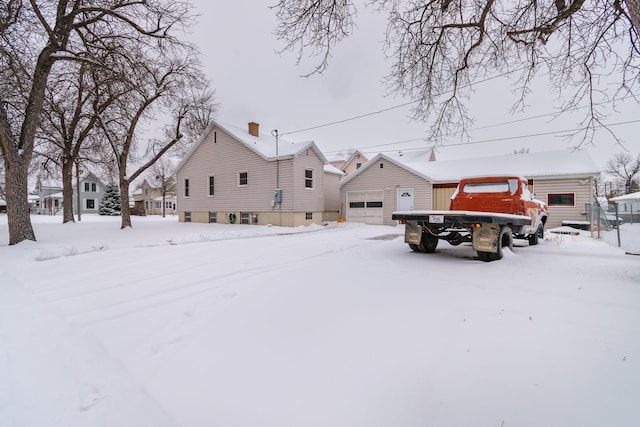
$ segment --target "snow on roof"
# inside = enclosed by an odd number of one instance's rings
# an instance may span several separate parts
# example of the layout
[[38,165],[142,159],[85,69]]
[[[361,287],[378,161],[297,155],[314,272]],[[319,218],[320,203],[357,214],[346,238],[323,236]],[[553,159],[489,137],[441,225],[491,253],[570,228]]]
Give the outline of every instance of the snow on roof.
[[618,202],[623,202],[640,201],[640,192],[635,192],[633,193],[628,194],[621,196],[614,197],[610,199],[609,200],[609,201]]
[[176,169],[179,170],[186,162],[198,146],[211,131],[216,126],[224,130],[240,142],[260,156],[269,161],[294,157],[306,149],[310,148],[314,150],[324,164],[329,162],[313,141],[309,141],[293,143],[285,140],[279,137],[276,145],[276,137],[270,134],[260,133],[258,137],[249,134],[248,129],[215,121],[211,123],[196,142],[192,148],[182,160]]
[[345,173],[339,169],[334,166],[330,164],[326,164],[323,166],[325,174],[326,173],[329,173],[343,176]]
[[[428,149],[412,150],[404,152],[400,151],[392,154],[379,154],[369,161],[366,166],[384,159],[412,172],[432,182],[456,182],[465,177],[470,177],[492,175],[502,175],[523,176],[529,178],[541,178],[600,175],[600,171],[587,152],[583,150],[563,150],[543,152],[538,152],[453,160],[429,161],[432,151],[429,147]],[[359,174],[366,167],[362,167],[343,181],[342,185]]]

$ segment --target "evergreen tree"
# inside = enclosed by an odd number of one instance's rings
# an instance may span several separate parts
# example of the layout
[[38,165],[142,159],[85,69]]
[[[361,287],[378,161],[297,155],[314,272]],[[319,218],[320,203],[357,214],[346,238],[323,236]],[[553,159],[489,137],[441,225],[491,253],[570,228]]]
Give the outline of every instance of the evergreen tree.
[[119,191],[117,185],[111,184],[107,186],[104,197],[100,200],[98,215],[117,216],[121,214],[121,209]]

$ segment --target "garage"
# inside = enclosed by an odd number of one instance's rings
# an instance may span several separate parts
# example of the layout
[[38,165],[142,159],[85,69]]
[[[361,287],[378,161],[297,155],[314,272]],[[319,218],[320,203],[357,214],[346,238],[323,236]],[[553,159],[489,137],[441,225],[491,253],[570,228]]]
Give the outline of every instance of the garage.
[[376,225],[383,225],[383,198],[384,192],[382,191],[359,191],[347,193],[347,221]]

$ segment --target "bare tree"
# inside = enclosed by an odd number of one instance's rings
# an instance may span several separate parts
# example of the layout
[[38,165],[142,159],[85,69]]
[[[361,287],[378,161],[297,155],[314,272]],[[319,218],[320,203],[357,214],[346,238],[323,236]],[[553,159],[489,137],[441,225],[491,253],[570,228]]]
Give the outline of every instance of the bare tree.
[[[561,111],[570,111],[585,101],[590,107],[579,136],[582,141],[591,140],[596,129],[606,126],[606,113],[598,102],[603,99],[614,101],[634,92],[640,80],[640,42],[638,37],[640,26],[640,0],[554,0],[538,1],[480,0],[471,2],[462,0],[370,0],[367,4],[388,17],[385,52],[394,61],[387,80],[391,90],[416,100],[415,119],[431,121],[431,136],[437,141],[446,135],[464,131],[473,122],[467,106],[475,83],[486,78],[501,75],[519,75],[518,93],[513,108],[522,108],[535,76],[547,73],[557,93],[562,94]],[[284,43],[284,50],[297,50],[299,63],[305,50],[310,50],[321,59],[310,74],[321,73],[327,68],[332,47],[353,33],[356,4],[354,0],[279,0],[274,7],[279,23],[275,33]],[[615,76],[618,84],[612,85],[610,76]]]
[[639,182],[640,174],[640,154],[634,159],[629,153],[620,153],[615,155],[613,159],[609,160],[607,164],[607,168],[606,172],[613,176],[617,180],[621,183],[624,189],[624,194],[627,194],[638,191],[640,186]]
[[[135,57],[129,57],[119,65],[125,67],[129,75],[126,80],[118,82],[130,88],[126,95],[108,108],[100,118],[100,126],[110,146],[117,165],[121,202],[122,228],[132,227],[129,204],[129,185],[164,155],[186,139],[193,141],[196,137],[189,132],[200,130],[201,122],[213,110],[213,93],[208,87],[208,82],[200,70],[192,47],[187,45],[173,46],[170,50],[161,49],[157,50],[155,46],[148,46],[148,52],[138,49]],[[170,123],[166,125],[162,136],[157,138],[145,137],[145,125],[162,116],[170,118]],[[184,138],[186,132],[190,138]],[[124,74],[124,70],[116,71]]]
[[[73,208],[73,170],[76,166],[76,181],[80,178],[80,164],[96,163],[102,157],[100,152],[104,147],[96,136],[99,115],[124,93],[111,90],[104,90],[109,84],[108,77],[99,71],[101,66],[80,62],[66,65],[64,72],[53,73],[46,93],[43,117],[38,134],[35,151],[38,156],[53,164],[61,170],[63,194],[63,223],[74,221]],[[80,220],[81,203],[78,198],[78,215]]]
[[162,216],[166,217],[166,196],[169,191],[175,191],[175,170],[176,162],[167,156],[157,160],[151,169],[149,181],[153,182],[155,188],[160,189],[162,196]]
[[47,84],[55,64],[65,61],[95,63],[94,52],[101,50],[104,42],[126,49],[132,46],[126,41],[133,37],[153,38],[159,43],[175,41],[172,35],[173,28],[188,21],[188,3],[168,0],[53,0],[5,0],[0,5],[0,147],[4,160],[7,178],[6,186],[7,192],[9,245],[36,238],[30,221],[27,194],[27,180],[29,165],[33,156],[36,133],[41,120]]

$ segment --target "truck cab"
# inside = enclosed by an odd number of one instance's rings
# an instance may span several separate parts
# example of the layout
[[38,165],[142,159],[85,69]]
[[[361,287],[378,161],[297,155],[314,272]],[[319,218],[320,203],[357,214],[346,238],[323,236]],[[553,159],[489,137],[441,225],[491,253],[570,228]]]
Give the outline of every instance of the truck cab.
[[516,237],[534,239],[542,236],[543,230],[548,217],[548,210],[545,203],[536,199],[533,194],[529,191],[527,178],[515,176],[484,176],[486,177],[465,178],[460,181],[456,190],[451,198],[450,210],[456,211],[495,212],[527,216],[531,218],[531,225],[524,226],[519,230]]

